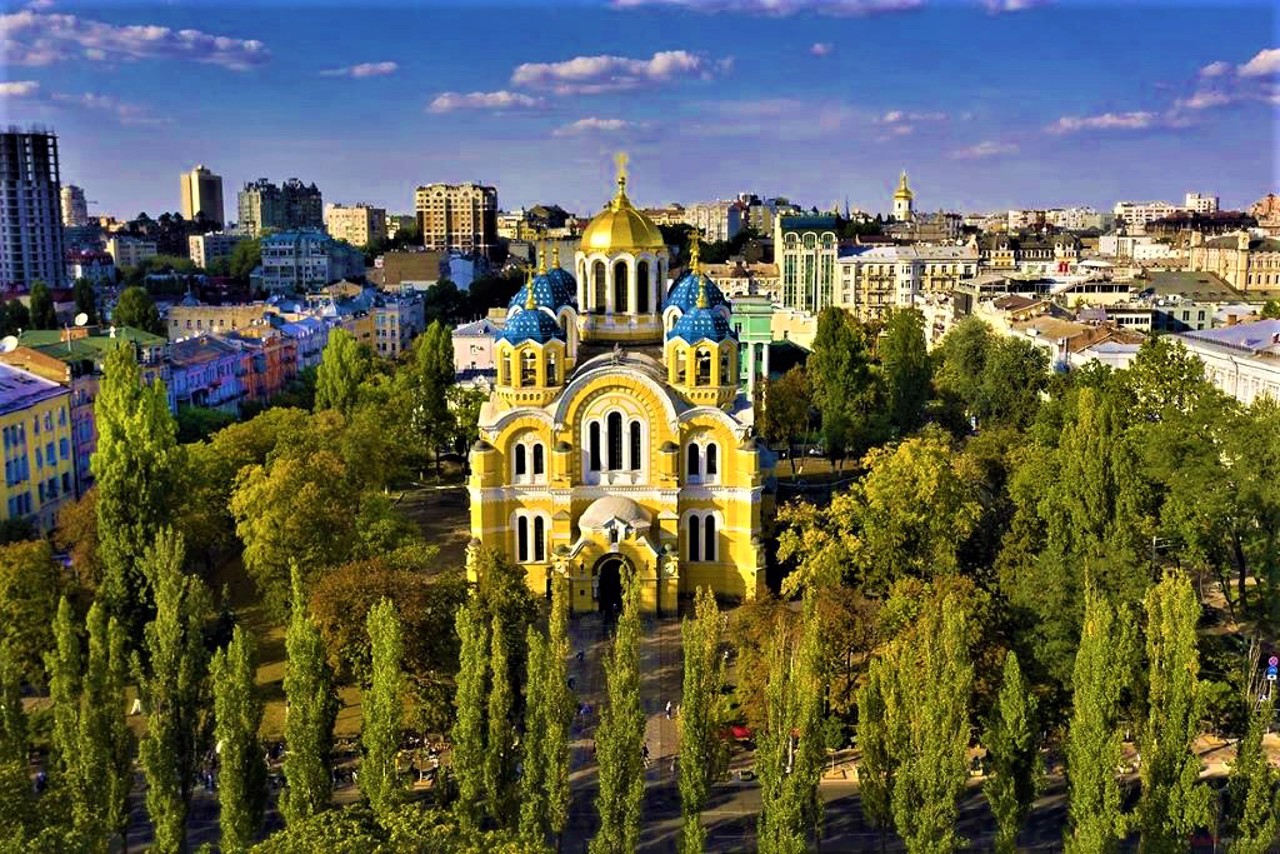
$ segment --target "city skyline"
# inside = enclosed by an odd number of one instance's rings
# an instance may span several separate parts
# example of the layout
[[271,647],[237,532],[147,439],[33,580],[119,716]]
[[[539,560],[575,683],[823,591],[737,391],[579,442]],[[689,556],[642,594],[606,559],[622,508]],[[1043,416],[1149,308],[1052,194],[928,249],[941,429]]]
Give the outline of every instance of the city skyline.
[[[272,16],[250,7],[70,5],[39,0],[0,18],[8,68],[0,85],[9,123],[50,125],[59,133],[63,183],[82,185],[98,212],[123,217],[181,209],[174,178],[201,162],[222,177],[228,197],[257,177],[316,182],[328,203],[368,202],[398,213],[412,210],[414,186],[477,181],[496,186],[503,209],[543,201],[590,216],[607,200],[612,182],[612,151],[629,150],[637,204],[687,203],[752,191],[825,207],[836,204],[887,212],[900,169],[908,169],[920,211],[1088,205],[1107,210],[1119,199],[1179,201],[1186,190],[1220,195],[1224,208],[1241,208],[1277,188],[1274,125],[1280,53],[1274,42],[1274,11],[1264,4],[1241,5],[1209,15],[1192,3],[1134,4],[1105,11],[1079,3],[756,0],[722,0],[694,5],[685,0],[531,3],[453,3],[440,9],[351,10],[309,3]],[[500,12],[503,26],[481,31]]]

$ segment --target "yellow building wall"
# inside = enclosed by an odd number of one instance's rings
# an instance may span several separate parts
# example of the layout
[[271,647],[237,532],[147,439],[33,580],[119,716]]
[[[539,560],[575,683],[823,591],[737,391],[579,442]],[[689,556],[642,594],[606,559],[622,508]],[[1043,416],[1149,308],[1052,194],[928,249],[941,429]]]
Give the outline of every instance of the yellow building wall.
[[[5,519],[29,518],[44,533],[55,527],[57,512],[64,502],[75,497],[75,446],[73,440],[69,393],[63,393],[28,407],[0,415],[5,465],[4,491],[0,496],[0,511]],[[54,452],[52,462],[48,457],[51,444]],[[19,460],[25,461],[25,467],[20,467]]]

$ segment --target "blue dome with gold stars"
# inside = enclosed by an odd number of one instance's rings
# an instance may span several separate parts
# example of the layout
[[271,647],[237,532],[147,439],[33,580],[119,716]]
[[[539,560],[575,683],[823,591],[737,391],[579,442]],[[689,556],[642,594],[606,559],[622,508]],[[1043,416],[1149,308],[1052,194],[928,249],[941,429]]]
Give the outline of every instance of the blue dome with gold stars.
[[[576,302],[576,293],[571,297],[559,283],[551,278],[550,274],[544,273],[534,278],[532,283],[534,302],[535,306],[545,307],[555,311],[564,306]],[[521,287],[509,302],[508,309],[513,311],[525,309],[528,298],[528,292],[530,285],[526,284]]]
[[717,343],[736,337],[730,327],[729,321],[719,312],[704,306],[699,306],[683,314],[676,322],[667,336],[667,340],[682,339],[691,345],[703,340],[709,340]]
[[544,344],[556,339],[565,340],[565,333],[552,315],[542,308],[530,308],[509,316],[505,328],[496,336],[497,340],[504,340],[514,345],[530,340]]
[[705,286],[709,308],[729,304],[722,292],[710,278],[700,272],[689,272],[679,279],[671,288],[666,297],[663,308],[678,307],[684,314],[692,311],[697,305],[700,286]]

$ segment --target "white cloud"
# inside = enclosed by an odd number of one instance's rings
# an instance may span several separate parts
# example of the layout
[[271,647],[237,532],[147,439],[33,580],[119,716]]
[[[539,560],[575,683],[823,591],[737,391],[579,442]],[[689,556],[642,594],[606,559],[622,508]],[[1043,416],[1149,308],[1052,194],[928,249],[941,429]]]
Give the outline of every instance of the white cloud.
[[26,9],[36,11],[46,11],[54,6],[54,0],[30,0],[25,6]]
[[799,13],[810,13],[832,16],[857,16],[904,11],[917,8],[924,4],[924,0],[613,0],[613,8],[618,9],[630,9],[650,7],[664,7],[711,13],[725,12],[783,17]]
[[1208,109],[1232,104],[1240,99],[1236,96],[1222,91],[1201,91],[1194,93],[1191,97],[1184,99],[1176,99],[1174,109],[1199,110]]
[[109,114],[122,124],[129,125],[152,125],[168,123],[168,120],[154,116],[145,107],[121,101],[113,96],[90,93],[75,95],[63,93],[52,93],[52,100],[57,103]]
[[1280,48],[1263,49],[1247,63],[1239,67],[1238,72],[1242,77],[1256,77],[1274,75],[1280,75]]
[[1158,115],[1147,110],[1122,113],[1106,113],[1092,116],[1076,117],[1062,117],[1045,129],[1051,134],[1066,134],[1092,130],[1119,130],[1123,131],[1148,129],[1158,122]]
[[1041,6],[1047,5],[1052,0],[983,0],[983,6],[989,13],[994,14],[1012,13],[1024,11]]
[[586,117],[556,129],[552,135],[558,137],[565,137],[595,134],[613,134],[633,130],[642,129],[645,125],[627,120],[612,118]]
[[40,66],[79,58],[134,60],[143,59],[178,59],[211,64],[233,70],[245,70],[268,61],[270,53],[262,42],[214,35],[193,29],[176,30],[158,25],[120,26],[67,14],[44,14],[28,10],[0,16],[0,52],[14,65]]
[[975,145],[952,152],[950,156],[954,159],[980,159],[1017,154],[1020,150],[1018,145],[1011,143],[1002,143],[994,141],[984,141]]
[[828,42],[819,42],[812,45],[809,52],[813,55],[819,57],[824,57],[830,55],[835,49],[833,44]]
[[582,56],[556,63],[523,63],[512,72],[511,82],[514,86],[550,90],[560,95],[585,94],[624,90],[685,79],[708,79],[728,69],[727,61],[711,62],[701,55],[682,50],[656,52],[650,59],[637,59],[610,55]]
[[435,113],[445,113],[457,110],[476,109],[502,110],[535,108],[543,105],[543,99],[520,93],[501,90],[493,92],[478,92],[464,93],[448,92],[442,93],[432,100],[428,107],[429,111]]
[[1229,74],[1233,71],[1233,67],[1231,63],[1224,61],[1216,61],[1204,66],[1198,72],[1199,76],[1209,78],[1223,76]]
[[898,125],[911,123],[946,121],[948,114],[941,112],[913,112],[898,110],[893,110],[887,112],[877,120],[877,124],[892,125]]
[[394,74],[399,68],[398,63],[391,61],[364,63],[322,71],[320,76],[336,76],[349,77],[357,79]]
[[0,97],[11,98],[21,98],[30,97],[38,93],[40,84],[35,81],[10,81],[8,82],[0,82]]

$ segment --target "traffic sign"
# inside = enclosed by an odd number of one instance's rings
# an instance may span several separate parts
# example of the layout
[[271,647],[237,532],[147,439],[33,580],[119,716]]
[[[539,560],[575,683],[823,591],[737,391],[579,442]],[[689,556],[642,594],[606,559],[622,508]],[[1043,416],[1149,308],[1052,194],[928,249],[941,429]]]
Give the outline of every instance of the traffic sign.
[[1268,663],[1269,667],[1274,668],[1280,666],[1280,657],[1273,655],[1268,659]]

